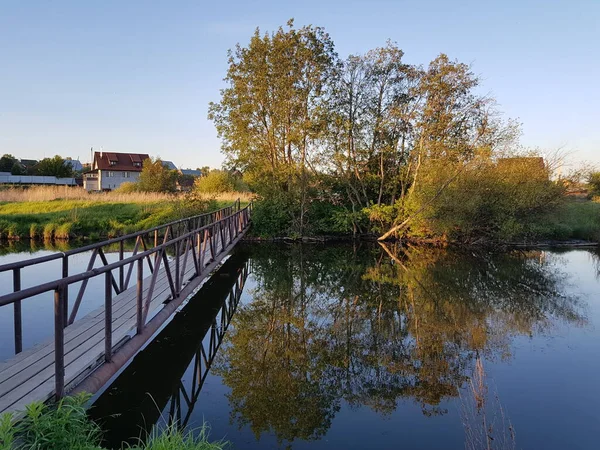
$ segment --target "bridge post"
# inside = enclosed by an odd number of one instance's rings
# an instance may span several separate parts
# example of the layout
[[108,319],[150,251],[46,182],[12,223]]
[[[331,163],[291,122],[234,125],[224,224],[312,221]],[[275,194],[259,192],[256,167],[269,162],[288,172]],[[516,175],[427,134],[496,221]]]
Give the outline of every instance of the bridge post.
[[137,334],[141,334],[144,326],[143,319],[143,259],[139,259],[137,262],[137,317]]
[[110,271],[105,272],[105,356],[104,358],[106,362],[110,362],[112,358],[112,276]]
[[54,308],[55,330],[55,393],[57,401],[64,396],[64,378],[65,374],[64,359],[64,330],[65,326],[64,313],[64,295],[66,286],[61,284],[54,290]]
[[[15,349],[15,354],[22,352],[22,313],[21,300],[15,302],[13,306],[14,310],[14,327]],[[13,271],[13,291],[16,292],[21,290],[21,275],[20,268],[15,268]]]
[[[69,265],[68,256],[64,255],[62,259],[62,277],[66,279],[69,275],[68,276],[69,270]],[[68,324],[68,286],[65,290],[64,304],[64,308],[63,309],[65,318],[64,323],[65,328]]]
[[[124,266],[120,266],[119,269],[119,287],[121,293],[125,290],[124,285]],[[122,239],[119,244],[119,261],[122,261],[124,258],[124,242]]]

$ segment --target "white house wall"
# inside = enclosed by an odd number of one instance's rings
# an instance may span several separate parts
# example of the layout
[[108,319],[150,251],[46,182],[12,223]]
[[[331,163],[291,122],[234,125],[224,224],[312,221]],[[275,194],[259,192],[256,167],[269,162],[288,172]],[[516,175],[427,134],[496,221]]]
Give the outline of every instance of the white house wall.
[[125,176],[126,172],[119,171],[111,171],[103,170],[100,177],[102,185],[102,190],[108,189],[113,190],[119,187],[126,182],[136,182],[139,178],[141,172],[127,172],[130,175],[127,177]]

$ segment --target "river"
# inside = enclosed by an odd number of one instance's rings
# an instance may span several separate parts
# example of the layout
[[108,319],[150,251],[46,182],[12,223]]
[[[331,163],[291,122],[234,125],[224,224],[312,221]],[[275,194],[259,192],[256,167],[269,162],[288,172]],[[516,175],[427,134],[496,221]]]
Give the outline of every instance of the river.
[[[196,432],[207,422],[212,440],[227,439],[238,449],[288,448],[301,449],[362,448],[469,448],[578,449],[597,448],[597,431],[600,427],[600,389],[596,381],[600,368],[600,254],[594,250],[514,251],[500,254],[428,248],[403,248],[364,243],[355,245],[243,245],[103,393],[97,395],[90,414],[106,429],[106,444],[118,447],[123,439],[133,443],[147,432],[174,423]],[[24,348],[52,335],[51,308],[46,299],[40,299],[24,313]],[[0,308],[1,359],[12,353],[12,309]],[[0,264],[32,254],[13,252],[0,256]],[[103,303],[101,298],[89,300],[88,309]],[[40,278],[54,276],[51,267]],[[7,280],[0,280],[0,286],[11,286]]]

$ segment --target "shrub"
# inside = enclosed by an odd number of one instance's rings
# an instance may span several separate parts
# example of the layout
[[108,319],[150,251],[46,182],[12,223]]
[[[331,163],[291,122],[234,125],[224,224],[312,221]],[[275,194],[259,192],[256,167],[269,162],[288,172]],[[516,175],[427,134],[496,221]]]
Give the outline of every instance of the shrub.
[[227,171],[213,170],[207,175],[199,178],[194,183],[194,189],[201,193],[220,193],[236,191],[246,191],[247,188],[242,181],[236,178]]
[[291,231],[294,208],[285,198],[277,197],[278,198],[264,199],[260,200],[254,203],[252,215],[253,232],[259,236],[263,237],[286,236]]
[[128,194],[132,193],[139,192],[138,184],[134,182],[123,182],[118,188],[114,190],[115,193],[124,194]]
[[101,435],[100,430],[96,424],[88,419],[84,406],[91,396],[87,394],[80,394],[73,397],[66,397],[52,407],[46,405],[40,402],[30,404],[26,408],[25,416],[16,428],[15,432],[24,448],[34,448],[39,450],[70,449],[98,449]]

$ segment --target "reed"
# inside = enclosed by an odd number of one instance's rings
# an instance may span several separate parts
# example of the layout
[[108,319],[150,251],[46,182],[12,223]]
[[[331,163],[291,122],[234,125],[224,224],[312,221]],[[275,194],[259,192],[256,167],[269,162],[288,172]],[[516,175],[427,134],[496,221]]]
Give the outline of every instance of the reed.
[[[29,188],[11,188],[0,190],[0,202],[47,202],[59,200],[79,200],[93,202],[118,203],[152,203],[167,202],[187,196],[189,193],[156,193],[134,192],[122,192],[116,191],[97,193],[90,193],[80,187],[56,186],[38,186]],[[226,192],[222,193],[208,194],[193,193],[193,196],[201,199],[232,202],[240,198],[242,202],[247,203],[252,200],[253,194],[246,192]]]

